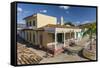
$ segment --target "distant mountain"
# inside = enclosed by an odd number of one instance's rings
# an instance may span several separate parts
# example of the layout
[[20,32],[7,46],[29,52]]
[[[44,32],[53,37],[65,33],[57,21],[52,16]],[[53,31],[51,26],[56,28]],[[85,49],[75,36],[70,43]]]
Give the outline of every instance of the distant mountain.
[[95,25],[96,27],[96,22],[92,22],[94,23],[87,23],[79,25],[78,26],[78,27],[83,28],[87,28],[91,26],[91,25]]

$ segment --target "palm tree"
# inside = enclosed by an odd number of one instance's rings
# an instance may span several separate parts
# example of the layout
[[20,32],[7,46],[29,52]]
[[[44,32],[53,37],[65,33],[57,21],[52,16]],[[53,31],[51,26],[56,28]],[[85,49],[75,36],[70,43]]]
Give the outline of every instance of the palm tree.
[[89,35],[90,43],[90,50],[92,50],[92,43],[93,35],[97,34],[96,33],[96,22],[93,22],[95,23],[91,23],[90,25],[85,25],[84,28],[86,28],[86,29],[83,34],[83,37],[87,35]]

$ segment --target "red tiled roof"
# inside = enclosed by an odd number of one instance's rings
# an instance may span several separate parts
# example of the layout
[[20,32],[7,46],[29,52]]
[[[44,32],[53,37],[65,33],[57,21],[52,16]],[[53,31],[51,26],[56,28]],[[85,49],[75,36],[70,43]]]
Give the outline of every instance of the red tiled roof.
[[40,28],[48,27],[53,28],[79,28],[77,27],[69,26],[57,24],[48,24],[46,25]]

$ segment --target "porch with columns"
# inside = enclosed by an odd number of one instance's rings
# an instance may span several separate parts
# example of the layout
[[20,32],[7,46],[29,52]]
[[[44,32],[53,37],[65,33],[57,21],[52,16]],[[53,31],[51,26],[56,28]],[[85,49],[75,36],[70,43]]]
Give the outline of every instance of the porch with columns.
[[[69,46],[66,44],[66,40],[69,40],[67,39],[66,39],[66,35],[67,37],[66,33],[69,33],[68,37],[69,36],[71,37],[69,39],[74,38],[74,39],[78,39],[77,32],[80,32],[82,30],[78,29],[73,29],[69,28],[71,29],[63,28],[55,28],[50,30],[50,28],[45,30],[48,31],[50,33],[54,33],[54,42],[52,44],[52,42],[47,44],[47,46],[48,46],[53,45],[54,49],[53,47],[54,51],[54,55],[57,55],[57,51],[59,54],[60,49],[59,51],[59,45],[61,48],[62,49],[67,46]],[[63,45],[62,43],[61,47],[58,41],[58,37],[57,34],[60,34],[58,33],[62,33],[62,36],[61,37],[63,41]],[[72,34],[73,32],[74,36],[73,38],[71,34]],[[49,45],[49,44],[50,44],[51,45]]]

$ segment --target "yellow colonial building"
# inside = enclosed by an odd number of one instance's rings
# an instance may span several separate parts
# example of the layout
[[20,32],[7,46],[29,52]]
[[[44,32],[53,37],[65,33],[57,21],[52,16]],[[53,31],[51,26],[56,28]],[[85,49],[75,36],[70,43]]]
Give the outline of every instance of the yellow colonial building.
[[26,27],[20,30],[19,34],[23,39],[32,44],[34,44],[31,46],[36,46],[41,48],[45,48],[50,50],[54,52],[55,55],[55,52],[60,51],[62,51],[63,47],[66,47],[67,46],[66,41],[70,39],[76,39],[80,40],[81,38],[81,29],[77,27],[73,27],[68,25],[69,26],[64,25],[63,18],[62,16],[61,19],[61,24],[57,24],[57,18],[52,16],[45,15],[45,14],[38,13],[33,15],[32,15],[24,18],[26,25]]

